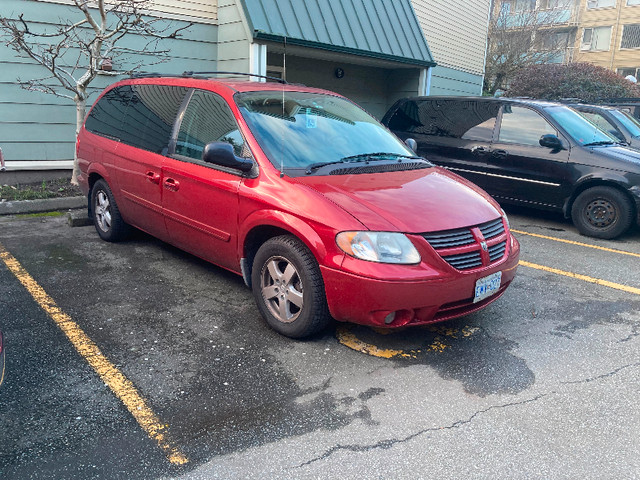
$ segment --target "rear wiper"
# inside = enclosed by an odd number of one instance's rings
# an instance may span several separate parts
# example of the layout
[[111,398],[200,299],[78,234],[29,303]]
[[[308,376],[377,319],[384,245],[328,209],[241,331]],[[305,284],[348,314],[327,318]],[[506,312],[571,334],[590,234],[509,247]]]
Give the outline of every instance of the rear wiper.
[[607,145],[611,145],[615,143],[611,141],[598,141],[596,142],[592,142],[584,144],[583,146],[594,146]]
[[358,161],[365,161],[370,158],[381,158],[387,157],[398,158],[417,159],[421,159],[421,157],[415,156],[411,156],[393,153],[383,152],[376,152],[374,153],[367,153],[355,155],[344,157],[341,159],[343,162]]

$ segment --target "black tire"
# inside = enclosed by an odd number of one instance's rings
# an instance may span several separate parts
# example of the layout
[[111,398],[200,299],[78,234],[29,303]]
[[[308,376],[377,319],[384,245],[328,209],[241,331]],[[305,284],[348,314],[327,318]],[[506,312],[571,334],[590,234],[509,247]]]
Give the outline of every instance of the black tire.
[[616,188],[604,186],[596,186],[586,190],[579,195],[574,202],[571,211],[572,221],[582,235],[605,239],[612,239],[627,231],[632,224],[634,217],[634,207],[625,194]]
[[259,311],[271,327],[281,334],[293,338],[301,338],[309,336],[326,328],[330,320],[323,279],[317,262],[314,256],[302,242],[293,236],[285,235],[270,239],[261,246],[255,256],[252,269],[252,289]]
[[130,227],[123,220],[111,190],[106,181],[99,179],[94,185],[91,191],[91,205],[94,225],[98,234],[103,240],[111,242],[117,242],[126,238],[130,232]]

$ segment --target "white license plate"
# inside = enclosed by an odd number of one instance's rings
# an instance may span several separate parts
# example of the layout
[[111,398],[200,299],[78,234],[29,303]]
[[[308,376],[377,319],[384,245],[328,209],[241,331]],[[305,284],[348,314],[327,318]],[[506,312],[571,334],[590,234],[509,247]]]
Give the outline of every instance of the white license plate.
[[502,272],[497,272],[495,273],[484,277],[477,280],[475,286],[475,294],[473,302],[475,303],[480,301],[496,293],[499,289],[501,284],[501,280]]

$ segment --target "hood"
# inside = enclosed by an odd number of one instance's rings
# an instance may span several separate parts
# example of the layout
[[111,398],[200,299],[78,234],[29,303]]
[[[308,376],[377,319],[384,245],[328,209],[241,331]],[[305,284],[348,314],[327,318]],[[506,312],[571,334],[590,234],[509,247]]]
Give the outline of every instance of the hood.
[[492,220],[501,215],[500,206],[478,187],[456,175],[438,167],[426,169],[370,174],[338,175],[298,177],[294,180],[317,191],[352,215],[370,230],[418,233],[454,229],[478,224]]
[[593,147],[588,147],[594,155],[592,162],[592,166],[602,167],[627,172],[640,173],[640,151],[636,150],[637,147],[631,148],[624,146],[595,146]]

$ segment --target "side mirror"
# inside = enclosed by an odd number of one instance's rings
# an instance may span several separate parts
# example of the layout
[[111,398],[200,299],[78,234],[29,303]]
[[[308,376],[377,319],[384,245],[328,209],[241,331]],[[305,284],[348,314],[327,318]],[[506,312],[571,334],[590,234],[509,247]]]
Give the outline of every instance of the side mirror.
[[415,153],[417,153],[417,150],[418,146],[416,140],[412,138],[407,138],[404,143]]
[[555,150],[563,150],[564,148],[562,142],[556,135],[550,134],[545,134],[540,137],[539,143],[542,147],[546,147]]
[[210,163],[239,170],[243,172],[248,172],[252,169],[254,164],[252,160],[239,157],[236,156],[232,145],[225,142],[211,142],[206,145],[203,152],[202,158],[204,162]]

